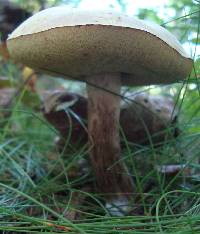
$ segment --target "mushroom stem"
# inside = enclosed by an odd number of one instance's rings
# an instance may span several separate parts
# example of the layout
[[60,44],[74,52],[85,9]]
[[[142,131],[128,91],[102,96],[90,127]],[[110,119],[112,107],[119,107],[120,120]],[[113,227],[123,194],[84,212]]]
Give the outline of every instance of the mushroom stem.
[[[88,83],[87,87],[88,97],[88,124],[89,138],[92,145],[92,148],[90,152],[90,157],[93,169],[96,177],[97,191],[106,195],[110,199],[123,196],[128,197],[133,191],[133,183],[131,177],[128,175],[126,167],[124,163],[121,159],[121,152],[119,134],[120,97],[121,79],[120,73],[109,73],[107,74],[101,74],[88,77]],[[111,91],[109,92],[104,90],[106,89]],[[95,84],[93,86],[89,84]]]

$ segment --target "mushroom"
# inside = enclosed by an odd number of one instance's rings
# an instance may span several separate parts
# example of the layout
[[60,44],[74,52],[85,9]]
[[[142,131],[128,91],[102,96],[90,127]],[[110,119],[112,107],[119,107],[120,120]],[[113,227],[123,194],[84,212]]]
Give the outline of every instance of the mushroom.
[[34,15],[19,26],[8,38],[8,47],[11,57],[15,60],[41,71],[58,76],[62,76],[67,79],[71,79],[83,81],[87,83],[88,103],[88,129],[91,145],[90,156],[91,162],[96,179],[97,190],[105,195],[108,201],[116,201],[116,204],[124,204],[123,198],[129,200],[131,194],[135,191],[133,182],[121,157],[119,134],[120,94],[120,89],[122,85],[135,85],[168,84],[185,78],[190,73],[192,66],[192,61],[181,45],[173,35],[165,29],[158,25],[149,23],[123,14],[106,11],[88,11],[77,9],[71,9],[64,6],[60,7],[55,7],[44,10]]

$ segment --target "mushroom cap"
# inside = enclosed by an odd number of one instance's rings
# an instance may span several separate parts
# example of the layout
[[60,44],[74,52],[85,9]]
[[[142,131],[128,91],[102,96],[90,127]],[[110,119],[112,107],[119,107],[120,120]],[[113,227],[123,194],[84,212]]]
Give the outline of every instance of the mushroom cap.
[[185,78],[190,73],[192,66],[192,60],[175,37],[168,31],[161,26],[121,14],[115,12],[103,11],[88,11],[76,9],[71,9],[63,6],[50,8],[42,11],[29,18],[16,29],[9,37],[7,42],[9,51],[13,59],[24,64],[41,71],[70,79],[85,80],[87,76],[91,76],[96,74],[118,72],[122,73],[122,84],[127,85],[141,85],[171,83]]

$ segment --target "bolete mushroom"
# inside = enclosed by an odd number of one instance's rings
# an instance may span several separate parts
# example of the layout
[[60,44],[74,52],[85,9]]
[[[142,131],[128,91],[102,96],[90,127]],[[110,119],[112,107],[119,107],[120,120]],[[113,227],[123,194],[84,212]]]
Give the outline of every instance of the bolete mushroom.
[[128,198],[134,190],[134,184],[121,158],[119,134],[120,92],[121,85],[134,85],[167,84],[183,79],[190,73],[192,65],[192,61],[181,45],[173,35],[165,29],[157,25],[151,24],[141,20],[121,14],[107,11],[88,11],[77,9],[72,9],[62,6],[41,11],[30,18],[20,25],[8,38],[8,47],[11,57],[15,60],[25,64],[38,70],[66,78],[84,81],[87,83],[88,101],[88,128],[91,145],[90,158],[96,178],[97,187],[99,192],[109,195],[108,198],[113,200],[118,199],[118,204],[123,202],[123,197]]

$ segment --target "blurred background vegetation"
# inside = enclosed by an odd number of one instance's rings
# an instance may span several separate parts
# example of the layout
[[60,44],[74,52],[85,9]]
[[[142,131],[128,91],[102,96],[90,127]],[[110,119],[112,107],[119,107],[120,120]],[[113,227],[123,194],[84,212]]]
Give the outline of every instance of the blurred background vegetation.
[[[43,233],[101,233],[133,233],[133,229],[140,233],[199,233],[200,229],[198,221],[200,217],[200,183],[200,168],[199,164],[200,148],[200,89],[199,85],[200,69],[200,0],[167,0],[158,7],[142,4],[134,8],[134,1],[124,0],[101,1],[101,3],[112,10],[117,10],[140,18],[149,20],[159,24],[171,31],[181,42],[194,61],[193,71],[187,79],[177,83],[163,86],[159,85],[154,85],[146,87],[128,88],[123,88],[123,94],[127,92],[139,92],[167,97],[171,97],[174,101],[178,117],[176,125],[181,132],[177,138],[163,143],[158,149],[153,146],[129,145],[123,152],[130,170],[137,182],[137,199],[133,202],[133,206],[136,211],[133,217],[124,217],[116,219],[110,216],[104,207],[104,202],[95,194],[91,190],[89,185],[93,179],[91,175],[91,169],[86,166],[86,172],[80,172],[80,160],[87,157],[87,145],[76,146],[69,143],[71,129],[68,134],[65,150],[60,151],[55,139],[60,134],[43,116],[41,108],[46,92],[58,89],[77,93],[85,95],[85,84],[69,81],[63,81],[61,77],[56,80],[44,74],[37,74],[21,65],[13,63],[2,53],[0,60],[0,160],[0,230],[4,233]],[[90,6],[86,0],[14,0],[10,2],[32,14],[49,7],[66,4],[70,7],[82,7],[86,1],[89,8]],[[166,172],[162,173],[160,169],[163,165],[175,165],[180,166],[179,170],[171,174]],[[0,0],[0,29],[1,27],[1,8],[6,0]],[[82,220],[82,222],[71,223],[75,219]]]

